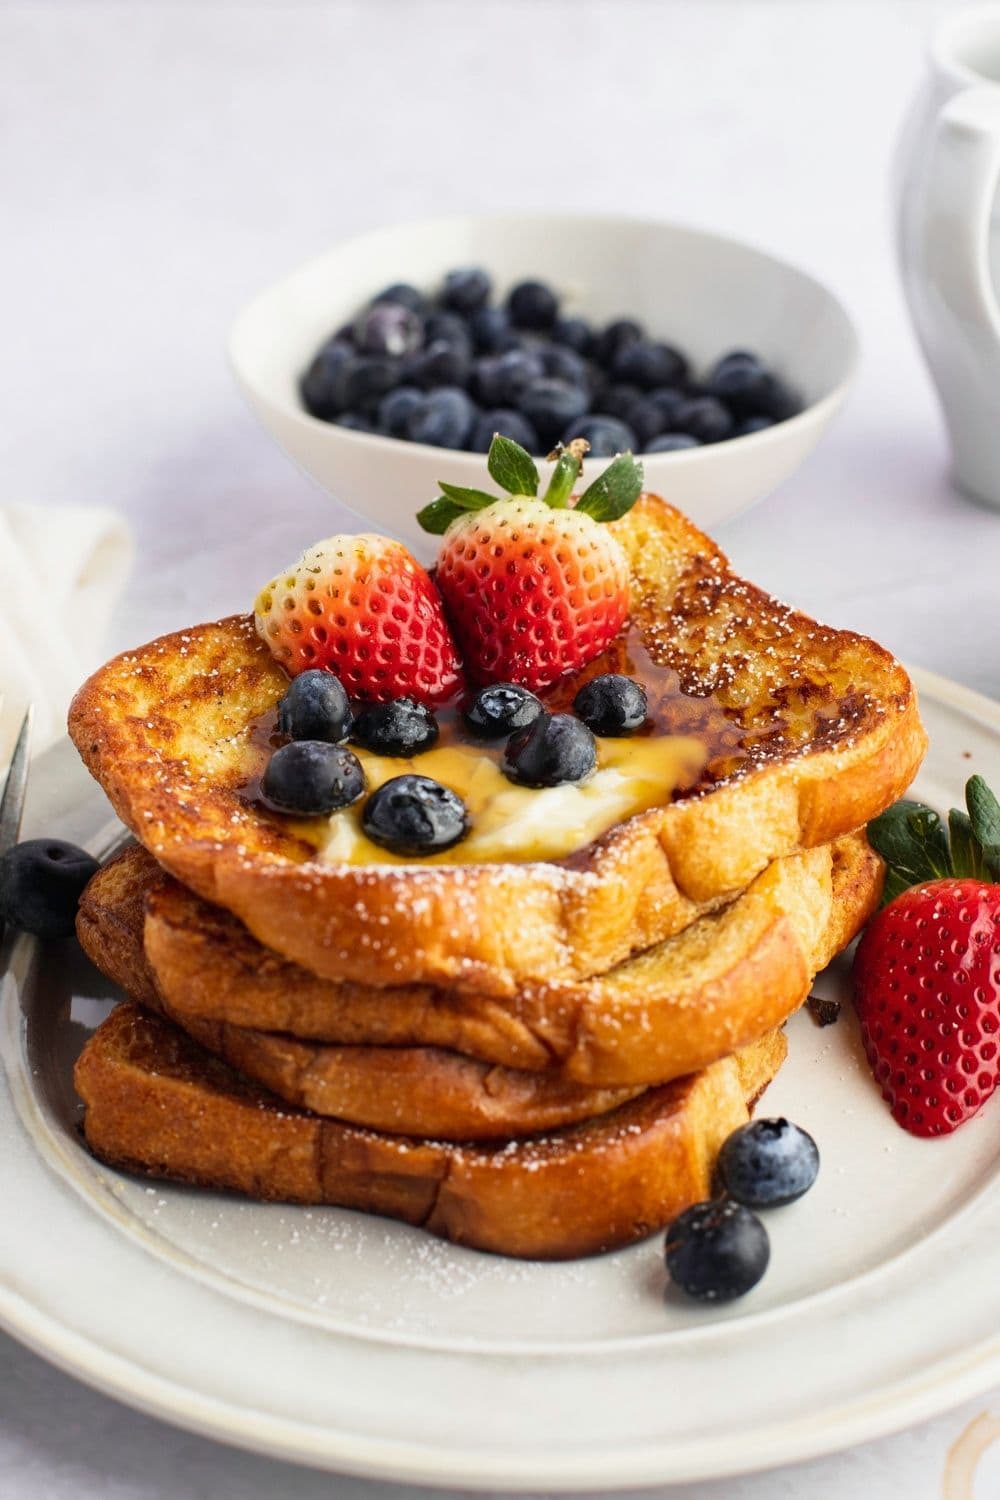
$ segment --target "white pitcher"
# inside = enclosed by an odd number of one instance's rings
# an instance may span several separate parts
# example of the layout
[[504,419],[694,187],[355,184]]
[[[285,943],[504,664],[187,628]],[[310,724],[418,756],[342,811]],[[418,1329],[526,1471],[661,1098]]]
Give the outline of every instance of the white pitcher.
[[898,249],[904,289],[920,343],[939,394],[952,445],[954,477],[961,490],[1000,509],[1000,206],[997,201],[1000,175],[1000,4],[963,9],[938,27],[930,46],[930,69],[904,127],[897,156]]

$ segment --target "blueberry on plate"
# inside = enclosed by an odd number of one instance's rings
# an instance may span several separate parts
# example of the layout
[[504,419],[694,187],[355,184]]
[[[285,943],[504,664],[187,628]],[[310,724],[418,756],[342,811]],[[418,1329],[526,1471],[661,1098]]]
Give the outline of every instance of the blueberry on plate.
[[278,714],[278,729],[293,740],[310,740],[340,743],[349,736],[353,718],[347,694],[338,678],[330,672],[318,669],[311,669],[301,673],[293,679],[279,705]]
[[508,295],[507,306],[511,321],[518,328],[535,330],[552,328],[558,314],[558,299],[552,289],[542,282],[535,280],[526,280],[514,286]]
[[577,691],[573,704],[574,711],[594,734],[610,737],[617,737],[632,734],[645,723],[648,711],[647,695],[641,684],[622,674],[606,673],[592,679]]
[[0,859],[0,934],[5,924],[45,939],[55,939],[72,935],[79,901],[84,889],[99,867],[97,861],[83,849],[64,841],[53,839],[33,839],[17,844]]
[[375,754],[393,757],[406,757],[416,755],[431,748],[437,741],[439,734],[438,723],[432,711],[424,705],[409,697],[401,697],[389,702],[368,704],[359,711],[352,734],[353,740]]
[[358,758],[345,747],[315,740],[296,740],[276,750],[270,759],[261,782],[261,790],[265,802],[277,811],[298,816],[319,816],[347,806],[358,800],[365,790],[364,772]]
[[543,378],[529,384],[520,398],[519,407],[536,430],[543,445],[550,445],[557,440],[566,427],[585,414],[589,405],[589,394],[578,385],[557,378]]
[[589,356],[593,352],[595,340],[591,326],[585,319],[578,317],[565,317],[557,319],[552,327],[551,336],[556,343],[567,347],[584,356]]
[[343,408],[343,375],[346,365],[354,359],[352,348],[343,342],[331,341],[319,350],[300,381],[300,394],[306,410],[312,415],[323,420],[332,420]]
[[710,396],[698,396],[685,401],[675,415],[674,424],[676,430],[694,436],[700,443],[712,443],[722,441],[733,435],[735,426],[733,417],[728,409],[717,398]]
[[608,457],[628,451],[635,451],[638,445],[636,435],[631,427],[614,417],[602,414],[595,414],[582,417],[570,425],[563,434],[562,442],[567,443],[576,438],[584,438],[590,445],[590,457]]
[[468,814],[462,799],[453,791],[430,778],[414,774],[405,774],[386,781],[366,802],[362,815],[362,827],[372,841],[396,853],[418,855],[440,852],[451,847],[464,837],[469,827]]
[[639,323],[631,319],[623,319],[613,320],[597,335],[593,357],[600,363],[610,368],[615,359],[626,346],[644,338],[644,330]]
[[514,734],[509,740],[504,752],[502,768],[507,778],[521,785],[541,788],[582,781],[596,767],[596,743],[592,732],[579,720],[567,714],[542,713],[537,716],[530,725]]
[[756,1215],[743,1205],[727,1200],[717,1200],[695,1204],[673,1221],[666,1233],[665,1260],[670,1279],[691,1297],[708,1302],[730,1301],[743,1295],[759,1282],[769,1263],[770,1249],[767,1231]]
[[695,448],[702,445],[696,437],[686,433],[665,433],[653,439],[644,446],[643,453],[650,454],[678,451]]
[[406,367],[407,380],[425,388],[432,388],[444,386],[465,386],[469,380],[472,366],[471,357],[467,346],[442,339],[435,339],[409,361]]
[[441,305],[467,318],[488,301],[492,287],[491,278],[487,272],[478,266],[452,270],[446,275],[440,297]]
[[498,355],[484,356],[475,363],[472,381],[472,392],[484,406],[502,407],[516,405],[527,386],[544,376],[544,366],[540,355],[533,350],[513,349]]
[[372,300],[372,304],[389,303],[399,304],[418,314],[423,313],[426,307],[426,299],[423,293],[410,284],[397,283],[383,289]]
[[507,311],[501,307],[483,306],[473,313],[467,322],[477,354],[486,354],[504,352],[516,344],[516,334],[512,331]]
[[647,390],[661,386],[678,384],[687,375],[687,361],[678,350],[667,344],[640,339],[625,344],[610,363],[610,371],[615,380],[626,383],[633,383]]
[[428,393],[421,404],[412,410],[405,424],[405,436],[411,441],[451,449],[463,448],[477,414],[477,409],[465,391],[455,387],[444,386]]
[[401,304],[385,302],[373,305],[360,314],[354,325],[354,340],[356,348],[361,352],[398,357],[412,353],[421,347],[424,341],[423,321],[418,315]]
[[767,1119],[756,1119],[732,1133],[723,1145],[718,1161],[719,1178],[727,1193],[739,1203],[755,1208],[768,1208],[789,1203],[803,1195],[815,1182],[819,1168],[819,1151],[812,1136],[783,1117]]
[[534,428],[522,414],[510,408],[496,408],[483,413],[476,419],[467,446],[473,452],[488,453],[493,437],[497,433],[512,440],[531,454],[539,454],[542,446]]
[[401,385],[381,398],[377,410],[377,422],[380,429],[387,435],[399,438],[404,436],[408,419],[412,412],[425,401],[426,397],[423,391],[414,386]]
[[531,725],[544,711],[542,702],[527,689],[517,684],[501,682],[489,685],[478,690],[464,711],[465,724],[477,737],[487,739],[508,736]]

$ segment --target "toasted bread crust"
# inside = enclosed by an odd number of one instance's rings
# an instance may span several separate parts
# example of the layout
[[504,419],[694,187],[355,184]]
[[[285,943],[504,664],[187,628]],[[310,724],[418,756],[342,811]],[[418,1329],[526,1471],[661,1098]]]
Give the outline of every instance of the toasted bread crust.
[[[290,1101],[358,1123],[413,1133],[468,1139],[545,1127],[615,1106],[617,1090],[660,1083],[713,1062],[781,1024],[806,996],[813,977],[853,936],[878,902],[882,866],[860,834],[777,862],[729,907],[597,980],[526,987],[506,1002],[416,986],[379,990],[321,980],[262,948],[231,915],[209,906],[165,875],[146,852],[132,847],[95,876],[81,902],[77,928],[86,951],[133,998],[161,1007],[211,1050]],[[481,1060],[471,1065],[456,1051]]]
[[86,1108],[84,1132],[93,1153],[113,1166],[262,1199],[336,1205],[396,1217],[460,1244],[513,1256],[556,1259],[600,1253],[651,1234],[709,1191],[715,1158],[725,1136],[748,1119],[748,1107],[781,1065],[786,1048],[783,1036],[773,1033],[737,1059],[727,1059],[697,1075],[645,1093],[612,1113],[548,1136],[495,1147],[450,1145],[364,1131],[291,1108],[242,1079],[167,1021],[125,1002],[90,1037],[77,1062],[74,1081]]
[[166,868],[202,897],[235,913],[261,942],[320,976],[375,986],[427,983],[479,994],[514,996],[524,981],[584,979],[671,935],[744,887],[775,858],[846,834],[880,811],[907,787],[926,747],[913,688],[900,665],[864,637],[818,625],[734,576],[720,550],[663,501],[647,496],[614,528],[631,561],[634,618],[651,653],[678,672],[685,691],[711,693],[743,731],[747,758],[731,778],[707,791],[636,816],[565,862],[443,867],[323,865],[281,819],[245,802],[238,790],[261,769],[264,752],[247,731],[251,721],[274,706],[286,681],[246,617],[194,628],[115,659],[83,685],[70,711],[70,734],[123,820]]

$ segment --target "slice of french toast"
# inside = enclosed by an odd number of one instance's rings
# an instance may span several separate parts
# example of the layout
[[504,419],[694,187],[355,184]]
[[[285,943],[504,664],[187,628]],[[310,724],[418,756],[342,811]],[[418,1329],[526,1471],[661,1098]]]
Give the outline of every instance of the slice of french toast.
[[165,1019],[128,1002],[119,1005],[86,1043],[75,1067],[75,1086],[85,1104],[84,1134],[93,1153],[111,1166],[209,1188],[237,1191],[255,1199],[335,1205],[394,1217],[466,1246],[526,1258],[562,1259],[606,1251],[652,1234],[687,1206],[708,1196],[716,1155],[728,1133],[747,1122],[750,1108],[785,1058],[786,1043],[780,1033],[771,1034],[743,1052],[695,1075],[643,1093],[611,1113],[552,1134],[490,1147],[425,1141],[358,1129],[294,1108],[245,1080]]
[[309,831],[267,810],[252,796],[269,754],[262,730],[288,683],[247,617],[173,634],[113,660],[83,685],[70,710],[69,731],[87,764],[128,826],[165,867],[200,896],[235,913],[261,942],[322,977],[379,986],[426,983],[479,994],[514,996],[525,980],[575,980],[595,975],[672,934],[732,897],[777,857],[825,843],[865,824],[906,789],[926,747],[914,691],[904,669],[866,637],[816,624],[736,576],[720,550],[672,507],[649,495],[613,527],[632,568],[632,626],[650,659],[676,676],[689,732],[702,718],[725,722],[727,755],[709,762],[701,778],[561,859],[469,864],[365,864],[325,861]]
[[81,943],[97,965],[135,999],[160,1007],[220,1056],[293,1102],[358,1122],[420,1134],[470,1137],[547,1127],[541,1111],[561,1111],[563,1121],[614,1106],[616,1090],[660,1083],[713,1062],[781,1024],[807,995],[814,974],[848,943],[878,902],[882,866],[861,835],[850,835],[832,845],[778,860],[729,906],[598,979],[525,986],[510,1001],[414,986],[380,990],[322,980],[261,947],[232,915],[209,905],[171,880],[138,846],[126,851],[94,876],[82,899],[77,923]]

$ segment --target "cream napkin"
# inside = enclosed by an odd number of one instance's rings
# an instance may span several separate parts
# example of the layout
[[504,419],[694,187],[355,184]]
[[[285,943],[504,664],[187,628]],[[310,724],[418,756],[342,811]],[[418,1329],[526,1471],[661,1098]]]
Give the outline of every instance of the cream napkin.
[[27,703],[35,704],[33,748],[36,753],[64,733],[66,710],[72,694],[99,661],[106,628],[130,566],[133,550],[129,529],[121,517],[106,509],[11,504],[0,507],[0,768],[9,754]]

